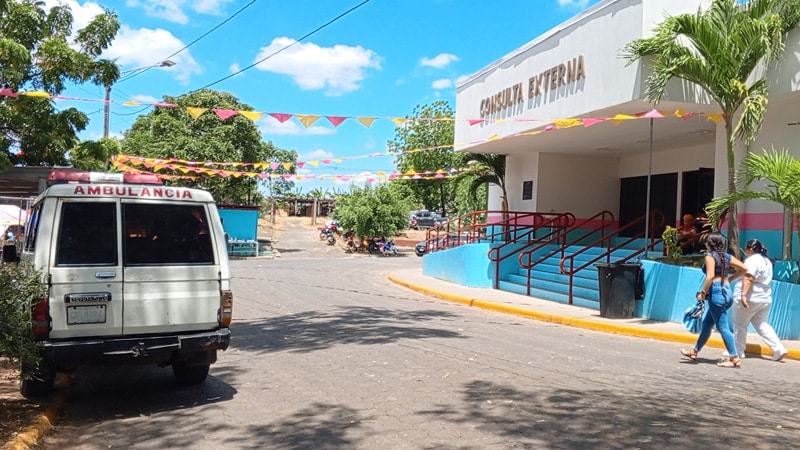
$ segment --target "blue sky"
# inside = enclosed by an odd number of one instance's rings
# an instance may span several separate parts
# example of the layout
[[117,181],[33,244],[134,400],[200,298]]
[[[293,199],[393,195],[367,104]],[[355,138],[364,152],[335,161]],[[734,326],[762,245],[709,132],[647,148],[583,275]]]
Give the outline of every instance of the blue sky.
[[[334,128],[324,117],[308,128],[293,119],[282,124],[267,114],[256,122],[265,141],[271,141],[280,148],[297,150],[301,161],[343,158],[386,152],[386,142],[395,137],[395,124],[387,118],[411,115],[415,106],[446,99],[454,110],[456,81],[477,71],[600,0],[366,0],[324,0],[290,1],[260,0],[45,0],[45,4],[64,3],[72,8],[77,30],[104,8],[117,12],[122,26],[114,43],[103,56],[116,60],[122,71],[137,75],[118,82],[112,90],[110,135],[119,136],[133,124],[137,114],[147,114],[142,108],[122,105],[126,100],[152,104],[167,95],[178,96],[214,84],[209,88],[229,92],[259,112],[380,118],[368,128],[351,118]],[[301,169],[301,173],[343,176],[394,170],[393,156],[349,160]],[[103,102],[62,102],[88,113],[92,123],[80,137],[94,140],[103,136]],[[103,100],[103,88],[85,85],[70,87],[63,95],[93,100]],[[328,180],[306,180],[295,183],[304,193],[316,188],[345,187]],[[231,75],[284,48],[354,7],[358,8],[297,43],[237,75]],[[135,69],[156,65],[168,58],[176,64],[168,68]]]

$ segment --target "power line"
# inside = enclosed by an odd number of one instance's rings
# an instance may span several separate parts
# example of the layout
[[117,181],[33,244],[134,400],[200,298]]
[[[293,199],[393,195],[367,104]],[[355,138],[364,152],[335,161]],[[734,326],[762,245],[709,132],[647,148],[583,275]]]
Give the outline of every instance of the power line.
[[238,71],[195,90],[190,92],[190,94],[200,90],[208,88],[228,79],[240,74],[254,67],[272,57],[284,51],[301,42],[337,21],[347,15],[371,1],[372,0],[364,0],[364,1],[344,12],[295,41],[291,44],[276,51],[262,59]]
[[[237,16],[256,2],[258,0],[252,0],[233,14],[191,42],[172,54],[161,60],[167,60],[187,49],[199,41],[218,29]],[[152,65],[142,70],[122,78],[116,82],[118,82],[130,79],[143,73],[153,68],[156,65]]]

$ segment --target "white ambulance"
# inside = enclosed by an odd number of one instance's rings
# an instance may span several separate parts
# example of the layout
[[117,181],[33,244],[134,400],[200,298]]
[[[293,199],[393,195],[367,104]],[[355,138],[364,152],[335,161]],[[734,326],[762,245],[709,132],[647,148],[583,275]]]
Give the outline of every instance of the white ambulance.
[[30,263],[41,272],[42,282],[47,286],[46,296],[31,302],[32,332],[45,361],[45,370],[23,371],[21,390],[25,396],[43,395],[51,390],[56,370],[69,369],[84,363],[151,363],[171,367],[180,384],[198,384],[205,380],[218,351],[229,346],[233,299],[224,232],[213,198],[207,191],[165,186],[153,175],[95,173],[78,171],[54,170],[49,177],[53,184],[34,201],[26,227],[21,263]]

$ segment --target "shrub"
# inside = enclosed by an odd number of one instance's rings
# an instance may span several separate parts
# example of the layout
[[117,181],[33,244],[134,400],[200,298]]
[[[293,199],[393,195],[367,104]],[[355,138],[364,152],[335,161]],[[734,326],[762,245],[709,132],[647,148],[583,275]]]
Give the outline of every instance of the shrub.
[[31,332],[31,319],[28,304],[32,298],[41,298],[45,292],[44,287],[39,281],[40,274],[31,268],[22,264],[6,264],[0,267],[0,354],[20,362],[23,366],[38,369],[41,363],[37,345],[32,339]]

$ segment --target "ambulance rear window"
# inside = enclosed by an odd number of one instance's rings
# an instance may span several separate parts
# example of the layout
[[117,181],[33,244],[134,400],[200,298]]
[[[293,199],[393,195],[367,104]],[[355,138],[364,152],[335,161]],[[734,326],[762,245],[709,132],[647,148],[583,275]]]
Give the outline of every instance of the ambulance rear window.
[[116,204],[107,202],[66,202],[62,204],[56,250],[56,266],[86,265],[101,266],[118,265]]
[[123,264],[127,266],[148,265],[195,264],[213,264],[214,259],[209,224],[205,207],[200,205],[153,204],[148,203],[122,203],[124,230]]

